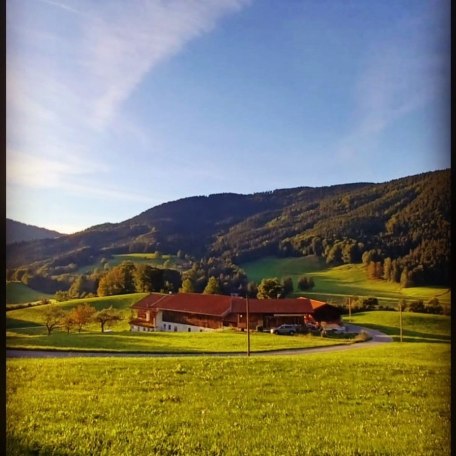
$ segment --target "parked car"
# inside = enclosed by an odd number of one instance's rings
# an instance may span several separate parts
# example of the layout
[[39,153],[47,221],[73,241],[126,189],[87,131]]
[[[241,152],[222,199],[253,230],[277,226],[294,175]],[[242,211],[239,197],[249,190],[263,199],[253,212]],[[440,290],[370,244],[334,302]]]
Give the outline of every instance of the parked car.
[[298,332],[299,328],[297,327],[300,325],[287,324],[283,324],[276,328],[272,328],[271,331],[272,334],[287,335],[293,335]]
[[334,334],[338,335],[343,334],[346,332],[346,328],[343,326],[335,324],[328,324],[330,325],[326,325],[323,329],[324,334]]

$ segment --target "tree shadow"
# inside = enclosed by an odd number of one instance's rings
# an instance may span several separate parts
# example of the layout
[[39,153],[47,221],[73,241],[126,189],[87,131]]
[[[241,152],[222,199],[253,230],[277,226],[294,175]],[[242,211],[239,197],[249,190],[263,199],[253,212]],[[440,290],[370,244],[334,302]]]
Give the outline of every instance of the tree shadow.
[[[403,341],[412,342],[443,343],[441,342],[451,343],[451,336],[449,335],[431,333],[409,330],[404,328],[402,333],[403,337],[402,336]],[[380,331],[392,337],[397,342],[400,338],[400,329],[398,328],[373,324],[363,324],[363,326]]]
[[31,327],[39,327],[43,326],[42,324],[26,320],[24,320],[6,317],[6,329],[9,330],[24,328]]

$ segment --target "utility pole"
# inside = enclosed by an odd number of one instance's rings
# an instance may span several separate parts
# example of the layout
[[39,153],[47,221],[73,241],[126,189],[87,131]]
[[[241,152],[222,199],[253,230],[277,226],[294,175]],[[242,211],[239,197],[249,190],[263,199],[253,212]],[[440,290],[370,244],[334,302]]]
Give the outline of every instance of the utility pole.
[[247,332],[247,356],[250,356],[250,337],[249,318],[249,301],[247,293],[246,296],[246,314]]

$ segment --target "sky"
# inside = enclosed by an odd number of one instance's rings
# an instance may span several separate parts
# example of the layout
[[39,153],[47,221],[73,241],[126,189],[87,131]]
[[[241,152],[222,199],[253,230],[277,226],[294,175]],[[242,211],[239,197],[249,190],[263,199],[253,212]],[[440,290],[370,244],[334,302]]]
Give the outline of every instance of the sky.
[[419,173],[450,167],[450,0],[108,0],[7,0],[7,170],[6,192],[8,218],[69,234],[102,223],[124,221],[154,206],[185,197],[230,192],[243,194],[302,186],[316,187],[353,182],[382,182]]

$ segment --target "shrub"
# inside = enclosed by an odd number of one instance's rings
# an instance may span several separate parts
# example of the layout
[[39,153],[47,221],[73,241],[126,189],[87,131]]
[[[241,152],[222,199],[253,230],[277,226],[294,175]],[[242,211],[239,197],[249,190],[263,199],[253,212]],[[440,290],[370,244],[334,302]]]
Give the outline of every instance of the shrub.
[[419,313],[423,313],[425,312],[425,308],[424,304],[422,300],[415,300],[417,301],[413,301],[408,304],[408,309],[410,312]]
[[362,302],[362,306],[364,310],[375,310],[378,306],[378,299],[374,297],[367,297],[369,298],[364,298]]
[[434,297],[427,302],[425,306],[425,312],[431,314],[439,314],[439,315],[443,314],[443,308],[441,304],[439,302],[438,298]]

